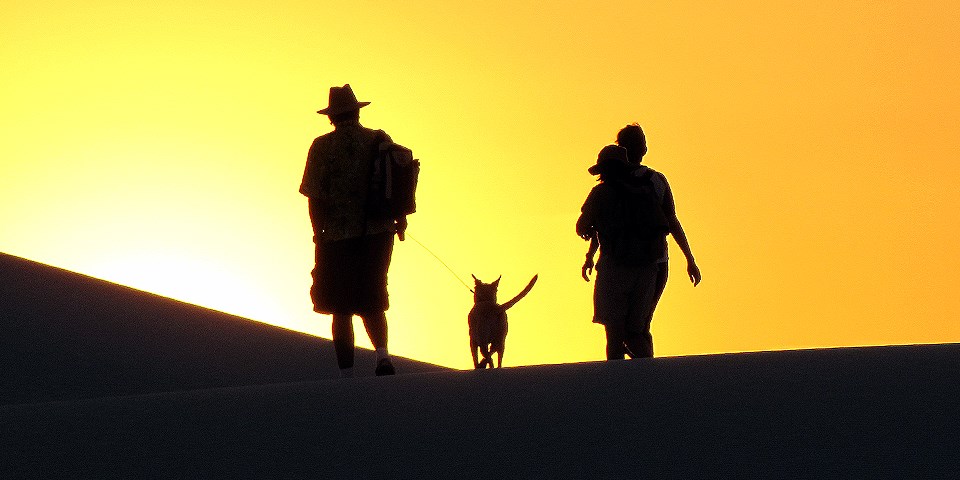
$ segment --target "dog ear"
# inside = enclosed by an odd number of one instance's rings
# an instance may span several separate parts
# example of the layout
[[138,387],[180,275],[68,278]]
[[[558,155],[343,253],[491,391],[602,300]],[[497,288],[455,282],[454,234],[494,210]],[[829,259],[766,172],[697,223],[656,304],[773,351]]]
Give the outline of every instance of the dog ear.
[[498,286],[499,283],[502,277],[502,275],[501,274],[493,283],[492,281],[492,285]]
[[475,283],[479,284],[482,283],[475,275],[471,274],[471,277],[474,279]]

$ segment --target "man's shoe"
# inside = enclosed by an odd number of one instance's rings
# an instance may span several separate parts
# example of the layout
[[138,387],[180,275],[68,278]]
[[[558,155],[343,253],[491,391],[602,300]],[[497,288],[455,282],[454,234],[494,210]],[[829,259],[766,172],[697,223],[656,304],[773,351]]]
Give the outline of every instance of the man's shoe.
[[388,358],[382,358],[378,363],[375,372],[376,376],[396,375],[395,369],[390,359]]

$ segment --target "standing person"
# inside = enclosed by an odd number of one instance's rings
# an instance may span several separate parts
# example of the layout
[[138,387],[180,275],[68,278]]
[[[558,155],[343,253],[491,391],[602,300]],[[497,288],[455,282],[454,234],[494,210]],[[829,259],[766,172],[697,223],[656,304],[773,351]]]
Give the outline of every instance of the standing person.
[[[661,173],[641,163],[648,150],[645,135],[640,125],[633,123],[622,128],[617,135],[617,144],[625,148],[630,163],[638,166],[633,175],[641,178],[648,175],[656,193],[656,197],[661,204],[668,223],[668,231],[685,257],[687,265],[687,276],[696,287],[701,280],[701,274],[693,255],[687,238],[678,218],[673,195],[666,177]],[[655,294],[650,307],[647,322],[648,327],[642,339],[643,347],[639,356],[644,357],[653,357],[653,343],[649,328],[654,313],[665,287],[668,276],[668,252],[666,243],[664,243],[661,255],[657,261],[657,282],[655,288]]]
[[332,315],[332,333],[338,365],[342,377],[353,377],[355,343],[352,315],[359,315],[377,355],[376,375],[394,375],[395,371],[387,349],[388,332],[385,312],[388,308],[387,273],[391,259],[395,234],[402,237],[407,225],[405,214],[395,218],[372,216],[365,211],[373,164],[379,143],[391,140],[385,132],[364,127],[359,123],[359,110],[371,102],[359,102],[349,85],[330,88],[328,107],[317,112],[328,116],[334,130],[315,139],[310,147],[300,190],[308,198],[309,214],[314,233],[315,253],[315,267],[312,272],[313,282],[310,292],[315,312]]
[[[633,358],[654,356],[650,329],[653,313],[666,281],[666,234],[673,234],[688,260],[688,273],[695,286],[700,282],[700,272],[694,261],[685,236],[676,217],[672,194],[663,175],[638,164],[647,148],[639,125],[630,125],[618,135],[620,147],[611,145],[603,149],[597,163],[588,170],[591,174],[600,175],[601,184],[593,189],[585,202],[577,226],[578,235],[592,241],[581,273],[588,282],[594,266],[593,257],[599,245],[601,252],[594,295],[595,311],[594,322],[604,324],[607,337],[607,359],[622,359],[626,353]],[[640,154],[630,157],[630,148],[622,148],[628,144]]]

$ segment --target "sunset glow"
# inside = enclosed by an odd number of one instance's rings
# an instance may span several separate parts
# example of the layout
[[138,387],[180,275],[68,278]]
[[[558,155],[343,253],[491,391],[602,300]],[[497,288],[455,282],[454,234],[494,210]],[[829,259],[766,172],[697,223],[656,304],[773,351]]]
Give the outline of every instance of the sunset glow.
[[622,126],[637,121],[646,131],[650,150],[644,162],[668,176],[679,213],[704,278],[696,289],[684,278],[683,255],[671,244],[671,277],[652,326],[657,356],[816,347],[960,341],[960,257],[957,252],[960,168],[960,13],[953,2],[615,2],[603,7],[590,2],[390,2],[70,2],[52,1],[5,4],[0,45],[0,251],[236,314],[329,338],[330,319],[312,313],[308,292],[313,255],[306,201],[297,191],[310,141],[332,128],[316,111],[326,105],[328,87],[350,83],[364,102],[361,121],[413,149],[422,164],[417,213],[410,217],[410,233],[433,253],[410,240],[397,244],[390,274],[390,346],[392,353],[461,369],[471,365],[465,322],[472,296],[435,257],[442,259],[461,279],[502,277],[501,300],[514,296],[535,273],[541,277],[532,292],[511,311],[505,366],[603,359],[603,328],[590,323],[592,286],[579,277],[586,246],[573,232],[580,206],[595,180],[585,171]]

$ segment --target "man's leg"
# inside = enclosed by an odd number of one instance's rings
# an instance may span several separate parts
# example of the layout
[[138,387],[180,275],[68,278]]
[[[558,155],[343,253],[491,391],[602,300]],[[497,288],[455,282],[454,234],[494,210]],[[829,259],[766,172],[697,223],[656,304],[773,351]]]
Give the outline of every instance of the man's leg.
[[352,319],[352,314],[333,314],[332,333],[337,362],[342,374],[347,373],[343,376],[350,376],[354,363],[354,356],[355,340]]
[[649,330],[649,324],[647,324],[646,332],[636,333],[628,333],[626,340],[626,347],[631,358],[653,358],[653,346],[652,335]]
[[635,317],[631,316],[625,332],[625,339],[626,347],[631,358],[653,358],[653,341],[650,329],[654,312],[665,287],[667,279],[667,262],[656,264],[655,269],[651,271],[655,276],[651,278],[644,273],[643,277],[647,277],[644,282],[652,280],[653,284],[639,291],[636,298],[640,302],[632,304],[633,311],[641,311],[642,315]]
[[623,360],[626,350],[624,344],[625,337],[624,325],[605,325],[606,339],[607,340],[606,347],[607,360]]
[[378,361],[376,371],[376,375],[394,375],[395,371],[387,349],[388,339],[388,330],[385,312],[380,311],[361,315],[364,325],[371,342],[375,349]]
[[385,312],[379,312],[375,313],[361,314],[364,326],[371,342],[375,349],[383,348],[387,348],[388,336],[387,325]]

